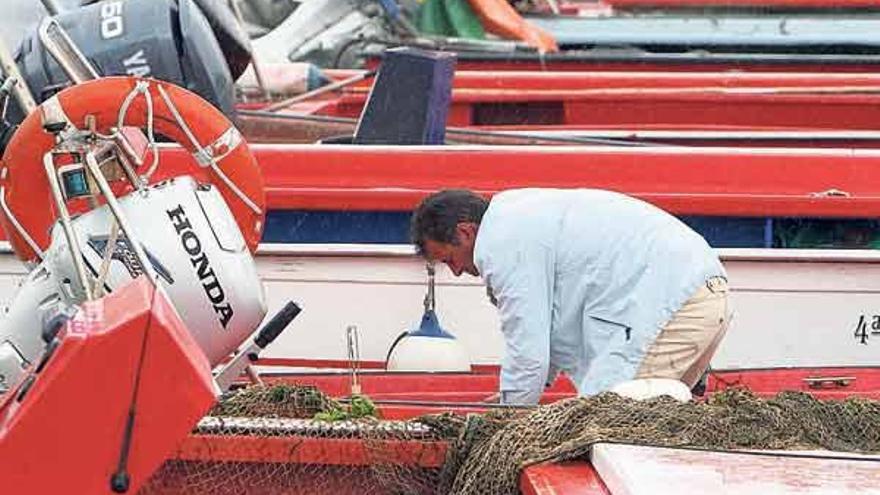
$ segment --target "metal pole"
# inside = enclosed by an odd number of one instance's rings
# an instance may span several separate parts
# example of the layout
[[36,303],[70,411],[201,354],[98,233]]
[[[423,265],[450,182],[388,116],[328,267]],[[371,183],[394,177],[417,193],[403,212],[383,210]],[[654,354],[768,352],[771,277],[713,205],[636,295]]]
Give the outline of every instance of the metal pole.
[[72,225],[70,214],[64,202],[64,198],[58,180],[51,151],[44,155],[44,166],[47,177],[55,204],[64,233],[67,240],[73,263],[85,294],[86,300],[91,300],[94,298],[86,272],[82,257],[82,251]]
[[435,310],[435,270],[435,266],[433,262],[428,262],[426,265],[426,271],[428,276],[427,283],[427,290],[424,301],[424,311],[426,312]]
[[349,360],[349,368],[351,379],[350,390],[351,396],[359,395],[363,392],[359,379],[360,353],[359,352],[359,336],[357,326],[349,325],[346,330],[348,356]]
[[[448,408],[468,408],[489,409],[512,410],[526,410],[535,409],[538,405],[504,404],[489,402],[467,402],[445,401],[413,400],[401,399],[403,400],[391,399],[379,399],[372,402],[377,405],[410,406],[432,406]],[[350,402],[350,399],[340,398],[339,402],[346,403]]]
[[25,115],[29,114],[35,110],[37,105],[34,98],[25,83],[12,54],[3,40],[0,38],[0,65],[6,78],[12,78],[14,82],[12,92]]
[[38,31],[39,39],[45,47],[61,67],[74,84],[79,84],[88,80],[93,80],[99,78],[97,71],[74,43],[61,25],[56,19],[46,18],[41,23]]
[[89,171],[101,192],[105,197],[107,205],[116,219],[137,259],[143,268],[144,272],[155,286],[158,286],[157,278],[156,274],[135,234],[131,228],[117,200],[101,170],[94,156],[91,152],[87,152],[85,156],[85,162]]
[[[663,143],[638,142],[621,139],[607,139],[584,137],[573,137],[538,135],[531,133],[520,133],[496,131],[486,131],[456,127],[447,127],[446,132],[447,136],[470,136],[490,138],[498,138],[518,140],[527,140],[552,143],[577,144],[589,144],[619,146],[653,146],[660,145]],[[270,118],[295,121],[323,122],[341,124],[349,124],[354,128],[357,124],[357,119],[350,118],[315,115],[289,114],[282,114],[261,110],[240,110],[237,115],[262,118]]]
[[52,16],[59,14],[61,10],[59,6],[55,0],[41,0],[41,2],[48,13]]
[[375,70],[370,70],[342,80],[329,84],[308,92],[274,103],[263,108],[263,112],[275,112],[296,103],[310,99],[342,88],[355,83],[372,77],[377,74]]
[[[271,93],[266,84],[262,72],[261,64],[257,59],[256,53],[252,52],[251,55],[251,64],[253,68],[256,80],[258,85],[267,99],[271,99]],[[242,29],[242,31],[246,33],[246,29],[244,27],[243,15],[242,14],[237,0],[228,0],[228,3],[239,25]]]

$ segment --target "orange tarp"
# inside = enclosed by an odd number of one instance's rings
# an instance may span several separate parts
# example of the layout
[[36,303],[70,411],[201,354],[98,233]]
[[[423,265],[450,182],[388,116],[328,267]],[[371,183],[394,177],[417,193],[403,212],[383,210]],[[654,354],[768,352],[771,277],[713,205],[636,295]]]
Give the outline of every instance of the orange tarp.
[[523,19],[506,0],[469,0],[470,4],[479,17],[485,29],[494,34],[507,38],[517,39],[537,48],[542,53],[558,51],[558,46],[553,36],[549,33]]

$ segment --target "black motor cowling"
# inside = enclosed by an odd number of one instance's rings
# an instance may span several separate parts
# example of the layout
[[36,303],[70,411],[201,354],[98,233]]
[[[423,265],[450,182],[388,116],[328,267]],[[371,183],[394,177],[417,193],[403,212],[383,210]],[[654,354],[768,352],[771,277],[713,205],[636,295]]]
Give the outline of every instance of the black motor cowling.
[[[101,75],[124,75],[147,76],[172,82],[195,92],[212,103],[230,117],[234,112],[234,80],[249,63],[249,44],[232,32],[237,26],[229,11],[207,2],[208,16],[198,5],[206,0],[106,0],[58,14],[56,18],[82,53],[88,58]],[[70,83],[60,67],[42,46],[35,26],[22,41],[17,58],[20,69],[37,101],[41,102]],[[225,32],[218,36],[225,41],[226,51],[220,46],[215,28]],[[20,111],[9,116],[14,123],[22,117]]]

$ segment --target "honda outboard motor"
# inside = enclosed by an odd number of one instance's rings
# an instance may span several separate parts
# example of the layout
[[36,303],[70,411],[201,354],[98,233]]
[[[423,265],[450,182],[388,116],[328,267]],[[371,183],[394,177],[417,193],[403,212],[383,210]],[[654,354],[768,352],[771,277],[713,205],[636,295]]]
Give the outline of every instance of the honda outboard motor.
[[[154,186],[141,193],[134,193],[120,199],[119,203],[131,223],[138,226],[139,239],[154,271],[177,311],[212,365],[216,365],[254,331],[266,312],[264,295],[255,264],[227,205],[215,187],[198,183],[185,175]],[[79,285],[69,247],[60,225],[56,224],[52,232],[52,242],[42,263],[30,272],[11,305],[9,312],[0,322],[0,395],[18,379],[28,363],[34,362],[72,307],[85,300],[83,287]],[[122,232],[114,239],[109,238],[112,216],[106,205],[75,218],[73,222],[86,267],[95,275],[105,271],[102,291],[109,292],[126,284],[144,272]],[[109,242],[112,247],[112,257],[105,261],[103,255]]]
[[[251,253],[256,250],[266,215],[262,175],[255,158],[236,128],[217,108],[193,93],[163,81],[126,77],[110,77],[84,81],[60,91],[31,112],[22,122],[2,156],[6,172],[0,178],[0,223],[15,254],[33,267],[0,324],[0,394],[20,383],[19,379],[35,367],[42,351],[63,325],[66,314],[118,291],[144,276],[175,309],[182,327],[189,331],[208,365],[215,365],[252,335],[266,312],[262,288]],[[154,137],[158,134],[178,143],[183,153],[160,153]]]
[[[79,49],[92,63],[100,75],[128,75],[161,79],[189,89],[212,103],[230,117],[234,111],[234,79],[243,72],[249,62],[250,48],[228,9],[216,0],[106,0],[62,13],[55,17]],[[17,59],[20,68],[38,104],[70,83],[60,67],[40,43],[38,27],[22,40]],[[21,112],[16,109],[11,112],[9,121],[16,122],[22,119]]]

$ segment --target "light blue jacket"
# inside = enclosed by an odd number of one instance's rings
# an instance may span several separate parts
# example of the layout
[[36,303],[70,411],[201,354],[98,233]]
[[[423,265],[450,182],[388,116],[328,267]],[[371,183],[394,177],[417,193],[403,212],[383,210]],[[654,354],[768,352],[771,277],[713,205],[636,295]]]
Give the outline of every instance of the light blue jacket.
[[501,378],[502,401],[513,403],[536,403],[545,387],[560,370],[569,373],[581,395],[596,394],[635,376],[645,353],[669,318],[712,276],[726,276],[721,262],[703,238],[676,218],[643,201],[609,191],[582,189],[523,189],[503,192],[494,196],[480,224],[475,245],[475,263],[498,307],[505,341]]

